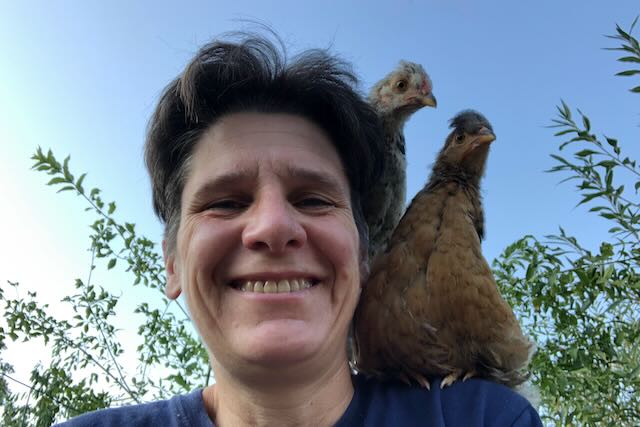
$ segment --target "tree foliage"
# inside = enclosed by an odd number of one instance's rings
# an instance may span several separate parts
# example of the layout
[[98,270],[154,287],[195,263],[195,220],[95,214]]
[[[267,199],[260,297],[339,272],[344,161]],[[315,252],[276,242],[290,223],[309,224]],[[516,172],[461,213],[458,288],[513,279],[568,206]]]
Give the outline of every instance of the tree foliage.
[[[551,126],[558,129],[556,136],[564,139],[552,157],[556,163],[548,172],[565,175],[564,181],[574,182],[580,198],[578,205],[588,206],[590,213],[598,216],[611,225],[607,236],[596,250],[588,249],[561,227],[558,234],[546,236],[542,239],[527,235],[506,248],[493,264],[500,287],[538,344],[538,349],[531,366],[534,381],[540,388],[543,404],[541,412],[548,423],[559,425],[640,425],[640,348],[637,344],[640,334],[640,206],[638,199],[640,172],[635,161],[623,155],[620,144],[615,138],[595,135],[588,117],[579,110],[577,118],[563,101]],[[640,47],[633,37],[618,26],[616,35],[611,37],[622,42],[622,46],[612,49],[626,52],[619,60],[624,63],[640,63]],[[640,74],[640,70],[626,70],[617,74],[624,77]],[[620,183],[633,182],[632,189]],[[635,86],[631,92],[640,92],[640,86]]]
[[[558,233],[540,238],[525,236],[507,247],[492,263],[499,286],[538,345],[531,367],[533,381],[540,389],[542,400],[540,411],[546,423],[558,425],[640,425],[640,347],[636,345],[640,335],[640,204],[638,200],[640,173],[635,161],[623,155],[621,146],[615,138],[593,134],[590,119],[578,109],[576,114],[563,101],[552,124],[561,140],[550,172],[563,175],[565,181],[575,182],[580,204],[611,225],[598,249],[587,248],[561,228]],[[69,168],[68,156],[61,164],[51,151],[36,150],[33,168],[50,176],[48,184],[61,192],[72,191],[82,198],[94,219],[90,226],[90,266],[88,278],[75,280],[76,293],[62,299],[73,314],[67,319],[60,319],[30,291],[22,298],[19,283],[7,282],[18,297],[11,298],[0,288],[0,304],[4,304],[4,321],[0,328],[0,354],[13,341],[41,340],[50,351],[51,363],[34,367],[27,382],[14,377],[13,367],[0,359],[0,423],[5,426],[44,425],[95,409],[162,398],[209,384],[212,380],[207,353],[194,332],[186,311],[176,302],[167,300],[161,292],[165,282],[164,267],[154,242],[138,234],[133,223],[117,221],[115,202],[104,202],[97,187],[85,192],[83,185],[86,173],[75,179]],[[126,354],[113,321],[120,297],[93,283],[91,274],[98,264],[107,269],[122,268],[131,275],[132,283],[158,291],[156,301],[139,303],[135,312],[144,319],[137,332],[144,342],[136,349],[138,366],[135,372],[128,372],[123,361]],[[622,43],[611,50],[624,52],[619,61],[626,65],[640,63],[640,44],[631,34],[636,20],[627,32],[616,26],[616,34],[609,37]],[[631,77],[640,75],[640,69],[623,70],[617,75]],[[640,93],[640,85],[630,91]]]
[[[33,157],[34,169],[52,176],[47,184],[57,188],[58,192],[73,191],[83,198],[94,218],[89,235],[91,256],[89,274],[85,280],[78,278],[75,283],[76,292],[62,300],[74,314],[68,319],[61,319],[51,313],[48,304],[39,303],[35,292],[28,292],[26,297],[10,298],[0,289],[0,299],[4,305],[4,326],[0,327],[0,351],[6,348],[7,339],[25,341],[40,339],[50,349],[51,361],[48,366],[39,365],[33,368],[29,381],[21,392],[11,392],[7,386],[7,380],[15,382],[10,390],[17,389],[19,380],[12,377],[13,369],[8,363],[1,363],[0,402],[2,409],[1,424],[6,426],[21,425],[49,426],[55,420],[65,419],[85,412],[118,404],[139,403],[146,400],[164,398],[205,385],[212,379],[207,354],[192,328],[186,311],[176,302],[167,300],[162,293],[165,279],[163,263],[154,243],[149,239],[136,233],[135,224],[116,220],[116,202],[104,202],[97,187],[85,192],[83,185],[86,173],[75,179],[69,168],[69,156],[61,164],[50,150],[45,154],[39,147]],[[126,355],[113,321],[120,297],[93,283],[91,275],[99,262],[108,270],[122,264],[132,278],[132,285],[141,285],[157,291],[158,299],[154,304],[140,303],[135,311],[145,319],[136,331],[144,340],[136,350],[139,365],[136,372],[126,372],[124,360]],[[8,282],[18,295],[19,284]],[[172,303],[179,309],[170,310]]]

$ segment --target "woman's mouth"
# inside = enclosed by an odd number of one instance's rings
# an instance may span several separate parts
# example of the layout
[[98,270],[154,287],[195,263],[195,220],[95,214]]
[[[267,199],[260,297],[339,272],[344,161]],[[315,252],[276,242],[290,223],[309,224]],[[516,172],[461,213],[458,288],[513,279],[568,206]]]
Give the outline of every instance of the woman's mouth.
[[243,292],[262,293],[288,293],[300,291],[307,289],[319,283],[318,280],[303,278],[305,279],[291,279],[269,280],[238,280],[230,282],[232,287]]

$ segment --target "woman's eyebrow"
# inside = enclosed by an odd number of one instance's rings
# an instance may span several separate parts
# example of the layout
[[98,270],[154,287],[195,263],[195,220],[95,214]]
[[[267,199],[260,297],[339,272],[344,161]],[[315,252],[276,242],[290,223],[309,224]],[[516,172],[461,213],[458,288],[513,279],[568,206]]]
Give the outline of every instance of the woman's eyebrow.
[[334,176],[334,174],[313,169],[297,166],[287,165],[284,172],[290,178],[301,183],[311,183],[325,189],[335,191],[348,191],[348,186],[346,189],[341,181]]
[[240,184],[245,183],[253,182],[257,179],[258,171],[257,169],[239,169],[219,175],[201,184],[195,192],[192,198],[194,201],[205,199],[212,194],[223,189],[234,187]]

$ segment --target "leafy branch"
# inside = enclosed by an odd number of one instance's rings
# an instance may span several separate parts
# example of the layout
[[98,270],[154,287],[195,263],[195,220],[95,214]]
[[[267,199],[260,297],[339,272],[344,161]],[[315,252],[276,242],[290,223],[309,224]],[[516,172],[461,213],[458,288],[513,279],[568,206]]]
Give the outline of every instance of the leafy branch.
[[[638,20],[637,16],[632,23],[628,31],[624,31],[619,25],[616,25],[616,34],[606,36],[609,38],[623,42],[619,47],[605,48],[606,50],[619,51],[624,52],[624,56],[617,58],[619,62],[635,64],[640,63],[640,43],[631,34]],[[628,69],[615,74],[618,76],[632,76],[640,74],[640,69]],[[636,86],[629,90],[635,93],[640,93],[640,86]]]
[[579,182],[576,186],[582,197],[578,205],[584,204],[594,200],[603,199],[605,204],[596,205],[590,209],[606,220],[614,220],[618,226],[608,230],[616,236],[624,238],[625,233],[633,236],[636,242],[640,241],[640,229],[638,225],[640,218],[640,205],[624,196],[625,185],[615,185],[614,178],[616,168],[621,168],[631,173],[636,179],[634,186],[636,193],[640,187],[640,172],[637,167],[635,160],[622,156],[618,141],[613,138],[605,137],[606,145],[591,131],[590,119],[579,110],[582,125],[578,125],[572,117],[572,112],[563,100],[562,105],[557,107],[559,118],[554,119],[551,127],[562,128],[554,136],[574,135],[572,138],[560,144],[559,151],[577,143],[584,143],[585,145],[573,153],[573,162],[560,155],[550,155],[559,163],[547,172],[566,172],[570,174],[564,181],[575,180]]
[[[588,248],[561,227],[558,234],[546,236],[544,242],[532,236],[525,236],[507,247],[493,263],[494,273],[505,298],[513,305],[525,328],[539,344],[531,366],[533,379],[539,385],[543,401],[541,413],[547,422],[557,425],[638,425],[640,421],[640,350],[637,345],[640,334],[640,205],[638,198],[640,187],[640,173],[635,160],[625,156],[618,140],[607,136],[600,138],[593,132],[590,119],[579,109],[575,117],[570,107],[562,100],[551,127],[558,129],[554,136],[563,138],[556,154],[551,155],[556,164],[546,172],[563,174],[562,182],[573,181],[579,197],[578,205],[589,206],[589,211],[611,225],[597,250]],[[623,42],[620,47],[610,48],[626,53],[618,60],[624,63],[640,63],[640,45],[631,34],[637,17],[628,32],[616,25],[616,35],[609,37]],[[636,76],[640,70],[633,69],[620,72],[618,76]],[[630,90],[640,94],[640,85]]]
[[[5,425],[16,425],[13,421],[24,418],[38,425],[49,425],[61,417],[66,418],[116,403],[142,403],[153,389],[152,398],[163,398],[208,384],[211,372],[206,351],[197,338],[185,309],[178,303],[167,300],[162,292],[165,281],[163,261],[152,241],[137,234],[133,223],[119,222],[115,219],[116,203],[103,201],[99,189],[84,190],[85,173],[75,178],[69,167],[69,157],[60,163],[50,150],[46,153],[39,147],[32,157],[35,169],[50,175],[48,185],[58,188],[58,192],[73,191],[87,201],[86,211],[94,212],[97,217],[90,226],[91,257],[87,281],[76,279],[76,294],[63,298],[62,302],[72,307],[72,319],[61,320],[48,313],[48,304],[38,304],[36,293],[28,293],[28,299],[10,298],[0,289],[0,299],[5,305],[3,316],[7,328],[0,326],[0,351],[4,348],[6,339],[26,341],[40,338],[51,350],[51,363],[47,368],[39,365],[32,370],[28,393],[11,393],[4,380],[0,381],[1,418]],[[121,361],[125,352],[113,323],[118,297],[92,283],[92,274],[98,260],[103,260],[108,271],[120,262],[126,265],[125,271],[133,275],[133,283],[160,291],[163,309],[150,308],[148,303],[140,303],[134,312],[146,318],[137,331],[144,341],[136,348],[139,362],[137,376],[126,372]],[[12,367],[0,360],[3,375],[10,375]],[[179,319],[169,308],[173,304],[182,312]],[[93,388],[106,388],[103,392],[94,393]],[[19,285],[9,282],[16,291]],[[77,397],[81,404],[72,404]],[[60,395],[69,397],[61,400]]]

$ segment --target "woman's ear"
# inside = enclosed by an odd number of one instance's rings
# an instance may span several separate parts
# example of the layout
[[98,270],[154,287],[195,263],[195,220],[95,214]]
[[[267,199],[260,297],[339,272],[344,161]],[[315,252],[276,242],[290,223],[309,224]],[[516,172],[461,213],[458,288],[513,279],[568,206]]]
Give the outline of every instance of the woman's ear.
[[165,238],[162,242],[163,256],[165,265],[167,282],[165,289],[165,294],[168,298],[173,300],[178,298],[181,293],[180,277],[176,268],[175,249],[174,249],[169,253],[167,249],[167,243]]

